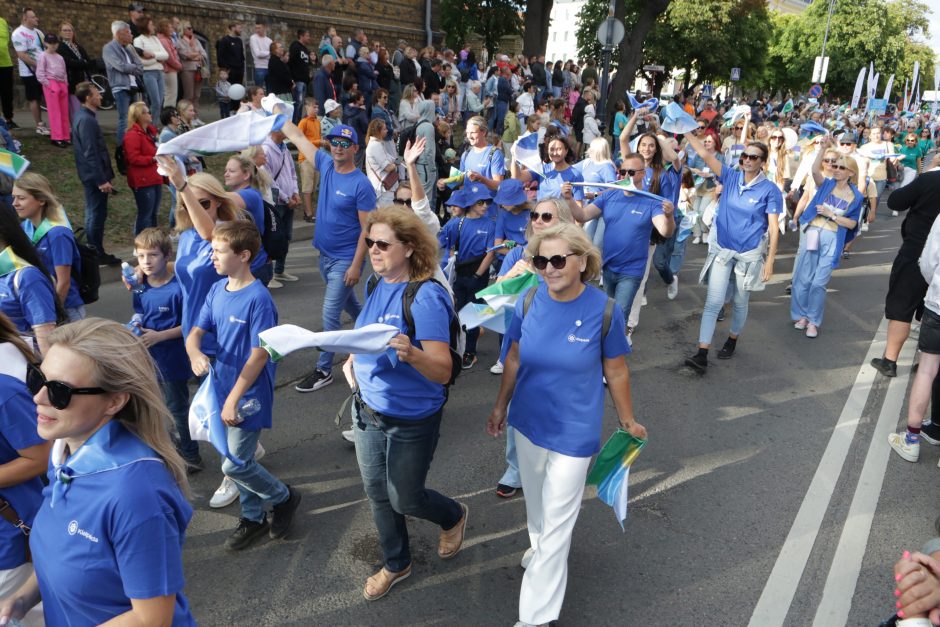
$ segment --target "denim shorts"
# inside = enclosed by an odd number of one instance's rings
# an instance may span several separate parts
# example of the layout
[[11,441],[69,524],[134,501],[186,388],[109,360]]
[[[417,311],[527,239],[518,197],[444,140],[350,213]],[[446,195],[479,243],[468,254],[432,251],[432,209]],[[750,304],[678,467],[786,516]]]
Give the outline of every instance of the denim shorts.
[[918,350],[927,354],[940,354],[940,316],[929,309],[925,308],[921,322],[918,344]]

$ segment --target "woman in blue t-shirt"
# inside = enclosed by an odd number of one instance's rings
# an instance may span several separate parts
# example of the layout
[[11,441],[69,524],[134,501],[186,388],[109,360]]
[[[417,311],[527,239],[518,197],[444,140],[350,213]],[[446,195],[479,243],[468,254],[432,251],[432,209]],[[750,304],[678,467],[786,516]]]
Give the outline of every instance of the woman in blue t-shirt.
[[[525,569],[519,603],[519,620],[524,624],[547,624],[559,617],[567,579],[567,557],[591,458],[600,448],[604,402],[603,376],[607,381],[621,427],[637,438],[646,438],[646,429],[634,419],[629,374],[624,357],[629,351],[622,312],[599,290],[586,284],[600,272],[600,255],[577,224],[555,226],[535,235],[527,247],[534,266],[544,279],[532,298],[520,297],[507,333],[512,342],[495,406],[487,422],[487,432],[498,437],[508,421],[513,428],[526,507],[530,545],[520,562]],[[603,335],[604,318],[610,318],[608,332]]]
[[29,365],[25,380],[36,404],[39,436],[53,442],[48,484],[29,539],[36,573],[12,595],[0,602],[0,623],[20,617],[41,600],[47,625],[97,625],[116,619],[130,624],[195,625],[184,594],[182,547],[193,510],[185,498],[188,487],[184,462],[176,451],[167,429],[170,418],[157,382],[157,375],[146,347],[121,324],[92,317],[59,327],[49,338],[50,347],[40,367]]
[[[575,160],[575,155],[569,139],[558,135],[551,136],[547,133],[546,138],[548,162],[543,164],[540,174],[537,200],[555,197],[560,197],[570,202],[581,202],[584,197],[583,187],[572,187],[571,182],[583,182],[583,178],[579,170],[572,166]],[[513,158],[511,165],[512,177],[526,183],[533,181],[533,174]]]
[[69,321],[83,319],[86,313],[73,272],[81,273],[81,260],[76,242],[63,207],[54,194],[50,182],[41,174],[26,172],[17,180],[13,189],[13,207],[21,220],[23,228],[36,248],[45,267],[52,274],[56,295],[63,306]]
[[[264,197],[271,188],[272,179],[268,172],[259,168],[248,156],[234,155],[227,161],[224,173],[224,182],[229,191],[229,197],[235,205],[250,216],[263,239],[265,234],[265,216]],[[265,286],[269,286],[274,274],[273,263],[262,246],[250,265],[253,276],[261,281]],[[291,225],[284,225],[289,229]]]
[[[827,287],[833,271],[838,265],[845,243],[853,237],[860,218],[863,196],[851,181],[858,179],[859,171],[857,163],[852,157],[841,154],[831,166],[832,178],[824,178],[822,168],[825,150],[818,150],[812,172],[817,191],[799,219],[801,233],[800,244],[793,270],[791,296],[791,318],[795,321],[794,328],[805,331],[807,337],[815,338],[822,323]],[[827,137],[824,144],[833,142],[831,137]]]
[[746,322],[750,291],[762,290],[771,277],[780,233],[775,219],[783,207],[782,194],[775,184],[765,177],[763,166],[770,152],[767,146],[759,142],[748,142],[738,161],[739,169],[729,167],[705,149],[700,139],[688,132],[684,137],[718,178],[723,190],[709,238],[709,252],[699,280],[707,279],[708,287],[701,323],[697,353],[684,360],[686,365],[701,373],[707,370],[707,354],[712,341],[718,316],[730,288],[733,302],[733,312],[729,337],[717,355],[719,359],[730,359],[735,351],[737,339]]
[[[364,583],[363,594],[369,602],[383,597],[396,584],[411,575],[412,562],[405,516],[411,516],[436,523],[441,529],[437,554],[442,560],[454,557],[462,547],[469,508],[424,486],[438,439],[447,386],[451,380],[453,364],[450,346],[450,324],[455,312],[446,288],[432,280],[438,261],[438,246],[420,219],[406,208],[389,207],[370,212],[366,227],[366,243],[376,276],[368,282],[366,300],[355,324],[356,329],[376,322],[396,326],[402,331],[389,342],[394,358],[389,353],[352,355],[343,367],[348,383],[356,392],[354,407],[354,436],[357,458],[382,548],[384,567]],[[403,307],[403,295],[414,287],[410,325]]]
[[[27,556],[28,536],[24,533],[31,525],[42,501],[42,485],[40,478],[47,470],[50,445],[37,434],[36,407],[25,385],[27,366],[36,360],[32,350],[20,337],[12,322],[0,313],[0,487],[0,507],[9,507],[14,520],[20,520],[26,525],[26,529],[15,526],[6,520],[0,520],[0,600],[10,596],[32,576],[33,568]],[[37,607],[27,617],[27,624],[41,621],[42,613]]]
[[[584,183],[613,183],[617,181],[617,169],[611,158],[610,147],[606,139],[602,138],[596,138],[590,142],[587,151],[587,157],[575,166],[581,172]],[[584,230],[595,245],[601,251],[605,228],[602,216],[585,223]],[[585,201],[591,201],[606,190],[606,188],[594,186],[586,186],[584,190]]]

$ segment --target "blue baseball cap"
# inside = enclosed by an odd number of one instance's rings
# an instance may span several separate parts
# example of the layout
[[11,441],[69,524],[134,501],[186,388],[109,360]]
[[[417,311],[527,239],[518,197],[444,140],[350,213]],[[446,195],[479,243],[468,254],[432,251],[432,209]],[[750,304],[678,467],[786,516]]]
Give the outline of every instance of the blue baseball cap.
[[358,137],[355,129],[347,125],[341,124],[334,126],[326,136],[326,140],[333,137],[350,140],[354,144],[358,144]]
[[488,201],[492,200],[492,196],[488,188],[484,184],[474,183],[463,187],[454,192],[446,202],[445,205],[456,206],[462,208],[468,208],[481,201]]
[[500,183],[496,194],[493,200],[497,205],[504,206],[517,206],[527,202],[527,197],[524,189],[523,184],[519,179],[505,179]]

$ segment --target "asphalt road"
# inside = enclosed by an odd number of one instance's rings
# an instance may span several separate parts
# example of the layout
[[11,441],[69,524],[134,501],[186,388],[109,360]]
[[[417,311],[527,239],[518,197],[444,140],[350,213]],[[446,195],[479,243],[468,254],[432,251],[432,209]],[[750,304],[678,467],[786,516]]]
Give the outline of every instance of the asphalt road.
[[[931,535],[937,511],[937,450],[923,445],[920,464],[909,464],[886,450],[885,433],[896,428],[902,414],[912,350],[908,348],[893,386],[864,363],[869,352],[880,355],[883,297],[902,222],[882,208],[879,219],[833,276],[820,338],[811,341],[792,328],[785,292],[796,246],[795,233],[784,237],[771,285],[751,299],[750,316],[732,361],[713,361],[705,378],[681,366],[696,339],[705,289],[695,284],[706,247],[690,245],[677,300],[667,301],[664,286],[653,276],[630,359],[636,415],[649,429],[650,442],[633,467],[629,516],[623,532],[607,507],[587,494],[574,535],[561,625],[828,625],[874,625],[893,612],[893,564],[904,549],[918,547]],[[291,536],[232,555],[221,546],[237,521],[238,505],[211,511],[207,502],[222,477],[216,466],[193,476],[194,512],[184,553],[188,597],[198,621],[205,625],[513,625],[521,577],[520,558],[527,545],[523,497],[498,500],[493,489],[503,470],[504,441],[487,437],[483,427],[499,383],[487,370],[498,354],[494,335],[481,338],[478,367],[463,374],[452,391],[428,485],[470,505],[468,540],[460,556],[446,563],[436,557],[437,528],[423,521],[410,521],[415,567],[412,577],[379,602],[367,603],[360,594],[365,579],[378,568],[380,553],[352,447],[342,440],[332,419],[348,391],[342,381],[315,393],[299,394],[292,385],[311,370],[316,353],[289,355],[278,368],[274,429],[264,434],[265,466],[304,494]],[[306,229],[292,247],[287,269],[302,279],[274,292],[282,321],[318,329],[323,289]],[[131,299],[117,283],[102,286],[100,302],[90,307],[90,314],[128,320]],[[604,437],[615,429],[616,419],[608,399]],[[204,443],[203,459],[215,466],[218,456]],[[728,326],[720,322],[715,342],[720,346]]]

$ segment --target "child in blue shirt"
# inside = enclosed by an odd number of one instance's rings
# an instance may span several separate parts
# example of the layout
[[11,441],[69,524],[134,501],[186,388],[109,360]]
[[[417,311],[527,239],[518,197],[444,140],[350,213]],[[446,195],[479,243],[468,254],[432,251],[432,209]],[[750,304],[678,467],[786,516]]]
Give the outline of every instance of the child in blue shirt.
[[156,228],[146,228],[134,238],[135,254],[140,271],[143,275],[142,290],[133,290],[133,310],[140,315],[140,337],[147,347],[161,375],[161,388],[168,408],[173,416],[178,434],[177,449],[186,462],[190,473],[197,472],[203,469],[198,444],[190,438],[188,417],[190,404],[188,382],[191,375],[182,333],[182,289],[174,273],[167,265],[173,251],[170,237],[163,230]]
[[525,245],[527,241],[526,232],[529,222],[529,215],[533,206],[528,201],[522,182],[516,179],[506,179],[501,181],[493,203],[499,207],[497,218],[494,245],[498,246],[509,241],[515,242],[514,244],[499,250],[500,256],[503,255],[515,245]]
[[[237,528],[225,543],[229,550],[244,550],[267,531],[271,538],[282,538],[288,533],[302,495],[272,475],[255,460],[254,456],[261,429],[272,427],[275,366],[260,344],[259,333],[277,325],[277,312],[270,292],[251,274],[250,265],[262,245],[257,227],[248,221],[234,221],[216,225],[212,238],[212,261],[217,272],[228,279],[212,285],[196,322],[186,341],[186,349],[191,361],[193,371],[198,377],[207,374],[210,368],[209,358],[200,350],[203,334],[215,331],[218,351],[213,368],[216,396],[223,400],[221,418],[226,427],[228,447],[232,455],[244,463],[239,465],[227,458],[222,463],[222,472],[235,481],[240,493],[242,512]],[[273,517],[269,526],[265,510],[266,505],[273,505]],[[260,407],[251,412],[245,403],[253,398]]]

